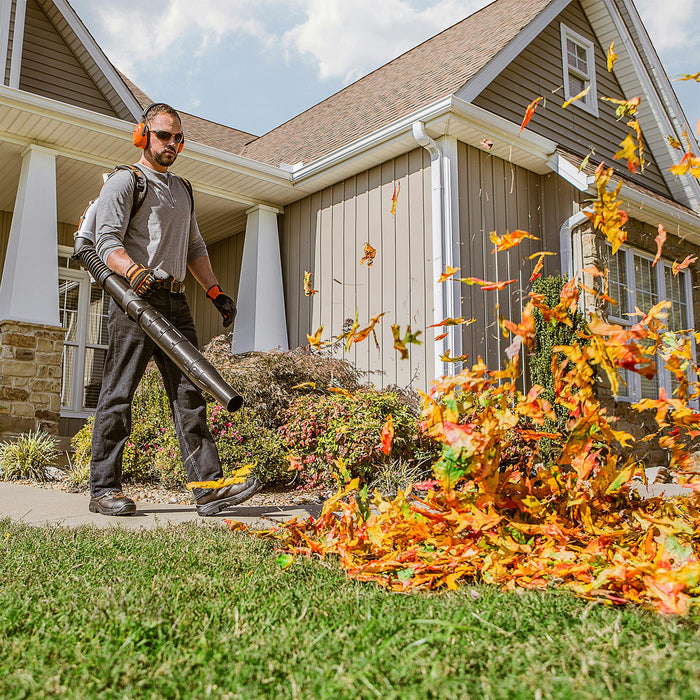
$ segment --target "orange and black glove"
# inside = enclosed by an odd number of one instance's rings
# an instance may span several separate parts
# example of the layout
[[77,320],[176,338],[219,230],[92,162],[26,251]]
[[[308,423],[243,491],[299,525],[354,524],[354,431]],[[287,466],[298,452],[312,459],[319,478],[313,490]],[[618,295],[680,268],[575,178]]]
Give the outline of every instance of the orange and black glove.
[[149,269],[137,263],[133,263],[126,271],[126,277],[131,287],[136,294],[143,298],[147,298],[157,289],[161,288],[172,279],[169,274],[160,269]]
[[223,318],[223,323],[224,327],[228,327],[233,324],[237,313],[236,304],[230,297],[226,295],[218,284],[211,286],[207,291],[206,295],[213,303]]

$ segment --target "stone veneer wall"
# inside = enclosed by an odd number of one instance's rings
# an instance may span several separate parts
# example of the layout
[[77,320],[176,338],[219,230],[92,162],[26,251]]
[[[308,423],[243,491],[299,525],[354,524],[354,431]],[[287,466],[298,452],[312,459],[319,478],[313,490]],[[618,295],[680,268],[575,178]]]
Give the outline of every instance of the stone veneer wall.
[[[631,403],[627,401],[616,401],[604,373],[599,372],[598,398],[608,414],[617,417],[616,429],[628,432],[638,439],[658,430],[654,411],[637,412],[631,408]],[[602,271],[605,267],[602,252],[605,248],[606,236],[596,231],[586,222],[581,228],[582,265],[583,269],[596,267]],[[652,226],[631,218],[625,226],[627,233],[626,245],[652,255],[656,254],[656,241],[657,229]],[[664,259],[682,261],[688,254],[700,257],[700,248],[685,241],[669,232],[662,254]],[[655,442],[639,443],[634,454],[649,466],[666,466],[668,462],[668,453]],[[694,329],[700,329],[700,276],[697,265],[690,265]],[[605,319],[609,309],[608,304],[586,292],[584,296],[584,307],[588,318],[592,311]],[[584,281],[587,286],[597,290],[601,289],[601,278],[593,279],[591,275],[585,275]]]
[[64,328],[12,321],[0,321],[0,438],[13,437],[31,430],[43,430],[51,434],[57,435],[60,415],[62,368],[62,354],[64,334]]

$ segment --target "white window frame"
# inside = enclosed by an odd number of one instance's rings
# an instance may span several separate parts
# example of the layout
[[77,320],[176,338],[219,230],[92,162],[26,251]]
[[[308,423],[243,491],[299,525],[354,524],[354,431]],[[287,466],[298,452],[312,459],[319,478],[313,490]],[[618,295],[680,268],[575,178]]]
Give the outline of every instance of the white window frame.
[[[566,101],[578,94],[571,91],[569,77],[571,73],[585,82],[590,83],[590,89],[585,99],[578,99],[569,106],[579,108],[597,117],[599,116],[598,105],[596,77],[595,52],[594,42],[577,33],[562,23],[560,23],[564,95]],[[576,67],[570,65],[568,59],[567,40],[571,40],[586,51],[586,60],[589,73],[585,74]]]
[[[653,262],[654,256],[628,245],[622,245],[619,250],[625,252],[625,262],[627,309],[634,310],[638,305],[636,298],[635,287],[634,256]],[[666,270],[672,268],[672,263],[662,258],[652,270],[655,276],[655,289],[658,302],[668,300],[666,289]],[[622,402],[635,402],[641,400],[641,376],[636,372],[626,372],[629,395],[614,395],[615,400]],[[682,287],[687,307],[689,330],[694,326],[694,316],[691,275],[688,270],[681,270],[678,274],[682,276]],[[672,396],[671,374],[665,367],[661,358],[657,357],[657,375],[659,388],[664,388],[668,397]],[[609,321],[628,327],[640,320],[635,317],[626,317],[615,314],[615,307],[611,306],[607,316]],[[691,349],[693,360],[696,361],[696,343],[691,335]],[[608,256],[612,256],[610,244],[606,242],[605,247]],[[650,309],[640,309],[645,312]],[[697,405],[693,400],[692,405]]]
[[[87,348],[90,294],[92,284],[89,273],[82,269],[70,269],[59,265],[59,286],[63,280],[77,283],[79,287],[77,318],[76,340],[67,344],[76,348],[74,362],[72,370],[71,405],[67,406],[61,405],[60,413],[61,417],[74,418],[87,418],[94,414],[95,409],[83,408],[84,398],[85,363]],[[58,245],[58,256],[70,258],[73,252],[70,247]],[[65,378],[64,373],[62,377],[61,392],[62,397]]]

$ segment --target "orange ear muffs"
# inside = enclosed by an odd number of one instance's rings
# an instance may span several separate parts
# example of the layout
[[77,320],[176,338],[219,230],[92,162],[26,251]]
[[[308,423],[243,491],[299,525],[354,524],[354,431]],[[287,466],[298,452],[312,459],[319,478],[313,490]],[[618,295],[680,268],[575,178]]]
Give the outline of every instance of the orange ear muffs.
[[[135,146],[140,149],[144,149],[148,146],[149,136],[149,131],[148,126],[144,123],[140,123],[135,125],[132,136],[132,141]],[[182,142],[179,146],[183,146]]]

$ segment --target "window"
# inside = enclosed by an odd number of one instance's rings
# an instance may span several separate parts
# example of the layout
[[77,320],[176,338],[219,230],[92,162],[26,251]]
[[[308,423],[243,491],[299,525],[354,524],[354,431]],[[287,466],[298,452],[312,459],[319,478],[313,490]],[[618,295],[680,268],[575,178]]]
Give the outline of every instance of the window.
[[[672,275],[672,264],[662,259],[652,268],[653,258],[623,245],[613,257],[610,244],[606,244],[609,279],[609,296],[617,301],[617,305],[610,305],[609,320],[627,327],[640,320],[629,315],[638,308],[643,312],[648,312],[650,308],[663,299],[672,302],[665,321],[671,333],[692,328],[691,284],[690,275],[686,270],[680,271],[677,276]],[[622,370],[620,374],[625,383],[620,385],[618,398],[633,401],[643,398],[657,399],[660,386],[671,396],[676,384],[675,378],[665,368],[665,358],[657,357],[657,374],[649,380],[629,370]]]
[[107,345],[107,299],[102,289],[91,283],[88,273],[80,268],[70,257],[70,249],[59,245],[59,308],[61,324],[65,330],[62,364],[61,415],[87,417],[96,407],[101,384]]
[[571,99],[590,86],[589,92],[571,104],[598,117],[597,95],[595,75],[595,62],[594,43],[561,24],[561,35],[563,66],[564,94],[565,100]]

